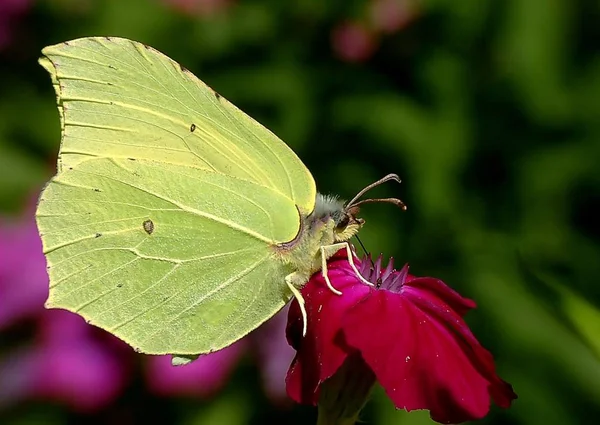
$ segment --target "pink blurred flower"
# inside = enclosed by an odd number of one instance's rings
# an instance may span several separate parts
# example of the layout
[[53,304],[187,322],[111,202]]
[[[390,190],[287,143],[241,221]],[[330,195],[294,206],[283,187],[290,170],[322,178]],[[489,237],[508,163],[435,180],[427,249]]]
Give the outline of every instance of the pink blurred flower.
[[160,396],[194,396],[205,398],[213,395],[224,386],[243,353],[245,340],[241,340],[235,344],[220,351],[203,356],[188,364],[180,366],[171,366],[171,356],[153,356],[148,359],[146,371],[148,385],[151,391]]
[[254,356],[261,373],[264,391],[274,403],[281,404],[286,400],[285,377],[288,368],[294,355],[294,351],[287,343],[285,337],[285,331],[287,316],[287,307],[273,318],[245,338],[222,350],[206,355],[201,356],[196,360],[186,365],[180,366],[171,366],[171,356],[153,356],[148,359],[146,371],[148,386],[155,394],[163,396],[196,396],[204,398],[214,395],[225,385],[238,362],[244,355],[249,354]]
[[265,392],[273,402],[286,403],[291,401],[287,396],[285,379],[287,372],[295,354],[295,350],[287,343],[286,334],[287,321],[290,303],[286,307],[249,336],[249,342],[252,350],[260,367],[263,386]]
[[350,62],[361,62],[366,60],[372,55],[376,48],[376,36],[365,26],[356,22],[346,22],[339,25],[333,30],[332,37],[332,47],[335,54],[342,60]]
[[365,16],[354,21],[348,21],[340,23],[333,29],[331,36],[331,43],[334,54],[342,60],[349,62],[363,62],[369,59],[377,50],[384,35],[398,32],[407,26],[418,14],[418,9],[415,0],[371,0],[365,4]]
[[21,374],[31,374],[31,395],[38,398],[54,400],[69,405],[72,409],[82,411],[93,411],[108,405],[119,396],[129,378],[127,363],[124,359],[124,352],[116,346],[116,341],[110,341],[111,336],[100,332],[85,323],[79,316],[63,310],[49,310],[42,315],[38,338],[25,357],[27,361],[20,368]]
[[48,281],[45,258],[42,253],[42,246],[34,220],[32,216],[28,218],[20,217],[12,220],[0,217],[0,331],[5,328],[27,317],[38,314],[42,311],[43,305],[48,295]]
[[0,0],[0,51],[12,42],[13,32],[15,28],[15,23],[28,9],[31,5],[31,0]]
[[361,273],[373,286],[362,283],[350,267],[343,249],[329,261],[329,277],[333,286],[343,292],[341,296],[334,294],[327,286],[318,272],[302,290],[308,315],[308,328],[306,336],[302,337],[302,319],[298,304],[295,300],[290,309],[287,336],[297,353],[287,377],[287,390],[291,398],[299,403],[316,404],[328,415],[348,414],[348,407],[360,411],[373,384],[378,381],[397,408],[406,410],[429,409],[433,420],[442,423],[455,423],[482,418],[490,410],[490,396],[500,407],[507,408],[516,397],[511,386],[497,376],[492,355],[480,345],[462,318],[476,304],[471,300],[464,298],[436,278],[410,276],[407,265],[399,271],[394,270],[392,260],[384,270],[381,256],[372,268],[370,260],[354,259]]
[[405,27],[414,17],[416,13],[416,6],[414,0],[371,0],[369,7],[370,11],[370,17],[374,28],[384,33],[390,34],[398,31]]
[[34,340],[20,346],[11,348],[0,355],[0,375],[2,379],[0,390],[0,405],[15,403],[28,398],[51,399],[68,405],[77,410],[88,411],[103,407],[119,395],[128,379],[127,363],[124,359],[123,344],[111,336],[88,325],[77,315],[61,310],[46,310],[43,305],[48,293],[48,279],[45,269],[46,263],[32,212],[28,210],[23,216],[11,221],[5,218],[0,221],[0,319],[0,332],[28,318],[36,324]]

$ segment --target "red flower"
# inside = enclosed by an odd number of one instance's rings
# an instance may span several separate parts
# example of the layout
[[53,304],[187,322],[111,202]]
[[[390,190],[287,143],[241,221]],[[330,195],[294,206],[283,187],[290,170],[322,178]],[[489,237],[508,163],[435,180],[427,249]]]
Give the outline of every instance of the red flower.
[[[384,270],[381,256],[372,267],[370,260],[354,260],[362,275],[375,286],[368,286],[359,280],[350,267],[344,249],[328,261],[329,277],[333,286],[342,292],[341,296],[333,293],[327,286],[320,273],[315,274],[302,290],[308,316],[307,336],[302,337],[302,319],[297,301],[293,302],[289,311],[287,332],[288,342],[297,352],[286,379],[288,395],[298,403],[319,405],[320,413],[356,416],[376,379],[382,386],[396,407],[405,410],[428,409],[433,420],[442,423],[457,423],[484,417],[490,409],[490,396],[500,407],[507,408],[516,396],[511,386],[496,375],[492,355],[480,345],[462,318],[467,311],[475,307],[474,301],[462,297],[436,278],[410,276],[407,265],[399,271],[394,270],[392,259]],[[335,405],[351,403],[353,407]],[[349,394],[332,394],[336,391]]]

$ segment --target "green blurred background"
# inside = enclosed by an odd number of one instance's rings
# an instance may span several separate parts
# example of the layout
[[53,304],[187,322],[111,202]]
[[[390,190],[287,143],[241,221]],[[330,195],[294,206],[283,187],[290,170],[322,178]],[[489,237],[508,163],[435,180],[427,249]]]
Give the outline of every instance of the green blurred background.
[[[596,225],[600,206],[600,4],[593,0],[342,0],[128,0],[0,0],[2,37],[0,47],[0,209],[3,215],[19,214],[52,173],[60,135],[54,94],[47,74],[36,62],[42,47],[77,37],[100,35],[124,36],[150,45],[172,57],[279,136],[297,152],[314,175],[320,191],[350,197],[359,189],[390,171],[402,176],[402,186],[389,184],[376,190],[383,196],[400,196],[410,207],[404,213],[385,205],[366,206],[362,211],[367,224],[360,236],[368,249],[410,264],[414,274],[436,276],[479,304],[466,318],[479,339],[495,356],[501,377],[513,384],[519,398],[507,412],[494,407],[482,424],[597,424],[600,413],[600,226]],[[57,404],[35,402],[0,413],[1,423],[140,423],[153,419],[175,424],[259,424],[267,420],[292,424],[314,423],[312,408],[274,406],[256,392],[260,389],[250,369],[236,372],[224,391],[208,401],[149,398],[139,383],[130,385],[122,399],[100,412],[81,414]],[[379,390],[362,417],[368,424],[431,424],[426,412],[397,413]],[[9,3],[20,5],[18,13],[7,13]]]

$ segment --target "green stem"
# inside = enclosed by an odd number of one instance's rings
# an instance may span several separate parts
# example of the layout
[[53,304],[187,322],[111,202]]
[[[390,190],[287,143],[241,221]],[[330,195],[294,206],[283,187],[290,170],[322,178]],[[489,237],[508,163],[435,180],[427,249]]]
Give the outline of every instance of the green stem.
[[367,401],[376,381],[374,374],[357,353],[348,357],[344,363],[333,376],[325,381],[321,386],[321,391],[319,399],[317,425],[354,425],[358,419],[360,413]]

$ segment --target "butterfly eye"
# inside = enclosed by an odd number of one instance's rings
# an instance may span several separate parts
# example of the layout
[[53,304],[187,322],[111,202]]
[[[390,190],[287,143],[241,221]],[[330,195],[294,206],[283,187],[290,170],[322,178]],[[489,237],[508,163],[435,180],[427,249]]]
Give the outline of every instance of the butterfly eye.
[[342,218],[340,220],[336,225],[337,230],[338,229],[342,229],[345,228],[348,224],[350,220],[350,216],[348,214],[344,214]]

